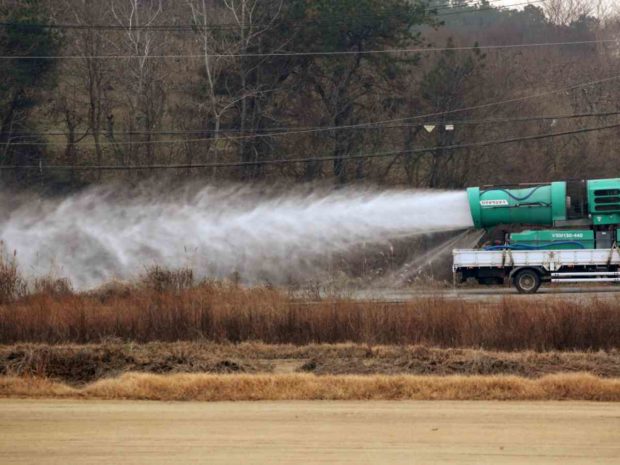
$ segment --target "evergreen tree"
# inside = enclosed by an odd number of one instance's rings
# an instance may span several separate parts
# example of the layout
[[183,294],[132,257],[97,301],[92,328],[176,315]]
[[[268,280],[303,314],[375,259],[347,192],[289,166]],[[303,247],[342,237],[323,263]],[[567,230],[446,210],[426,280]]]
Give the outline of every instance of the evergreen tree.
[[[49,28],[43,26],[49,21],[41,0],[23,0],[8,6],[4,5],[0,6],[0,18],[5,25],[0,31],[0,55],[16,57],[4,60],[0,69],[0,165],[15,165],[44,164],[44,149],[41,138],[36,135],[36,126],[29,118],[32,110],[42,98],[43,92],[55,86],[53,71],[56,67],[57,60],[44,58],[58,54],[61,38]],[[4,175],[5,181],[23,181],[34,173],[9,173]]]

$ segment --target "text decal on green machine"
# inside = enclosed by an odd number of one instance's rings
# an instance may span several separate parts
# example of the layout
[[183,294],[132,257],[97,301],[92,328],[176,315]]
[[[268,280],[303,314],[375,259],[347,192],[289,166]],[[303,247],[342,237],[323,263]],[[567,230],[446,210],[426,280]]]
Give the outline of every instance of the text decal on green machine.
[[508,200],[504,199],[499,199],[495,200],[482,200],[480,201],[480,205],[484,207],[503,206],[508,206],[509,204]]

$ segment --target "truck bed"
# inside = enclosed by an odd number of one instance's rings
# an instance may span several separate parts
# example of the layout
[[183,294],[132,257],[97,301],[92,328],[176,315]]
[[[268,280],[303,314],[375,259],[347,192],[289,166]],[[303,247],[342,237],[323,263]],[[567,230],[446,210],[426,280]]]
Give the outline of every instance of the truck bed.
[[491,251],[468,249],[458,249],[453,251],[453,271],[465,268],[495,268],[531,266],[542,267],[549,271],[556,271],[562,267],[583,266],[599,266],[620,265],[620,250],[616,248],[610,249],[589,249],[567,250],[538,250],[516,251],[512,250],[496,251]]

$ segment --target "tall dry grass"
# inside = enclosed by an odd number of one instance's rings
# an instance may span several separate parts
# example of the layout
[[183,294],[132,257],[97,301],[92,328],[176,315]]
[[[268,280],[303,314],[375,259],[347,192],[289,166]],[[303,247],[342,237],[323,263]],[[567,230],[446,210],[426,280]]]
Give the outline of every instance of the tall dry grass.
[[430,298],[420,299],[396,305],[343,299],[306,302],[271,288],[243,288],[232,284],[209,283],[190,288],[177,285],[154,287],[113,286],[96,293],[42,292],[0,305],[0,344],[23,342],[60,343],[72,342],[85,343],[114,338],[139,342],[160,341],[204,341],[225,342],[260,341],[271,344],[296,344],[355,342],[367,344],[420,344],[429,346],[483,348],[497,350],[605,350],[620,347],[620,300],[593,301],[586,305],[579,302],[553,299],[537,301],[509,298],[493,304]]
[[27,284],[19,272],[15,253],[12,254],[8,253],[3,243],[0,241],[0,304],[4,304],[9,303],[23,296],[27,293]]
[[131,373],[117,378],[101,380],[81,388],[72,387],[45,379],[0,377],[0,397],[27,397],[177,401],[249,401],[272,400],[517,400],[525,401],[544,400],[620,401],[620,380],[599,378],[588,374],[567,374],[553,375],[533,380],[511,376],[450,376],[446,377],[428,376],[321,376],[297,374],[289,375],[216,375],[194,374],[157,375]]

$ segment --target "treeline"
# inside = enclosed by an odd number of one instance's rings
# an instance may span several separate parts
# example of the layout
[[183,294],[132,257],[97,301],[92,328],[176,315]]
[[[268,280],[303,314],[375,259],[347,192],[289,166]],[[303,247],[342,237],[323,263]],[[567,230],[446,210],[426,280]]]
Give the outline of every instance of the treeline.
[[0,0],[0,182],[59,191],[114,179],[131,183],[163,171],[175,176],[216,181],[272,180],[358,182],[452,189],[482,183],[515,182],[617,175],[620,114],[620,16],[596,2],[548,0],[521,9],[498,9],[492,1],[473,6],[462,0],[121,0],[94,2],[81,0]]

